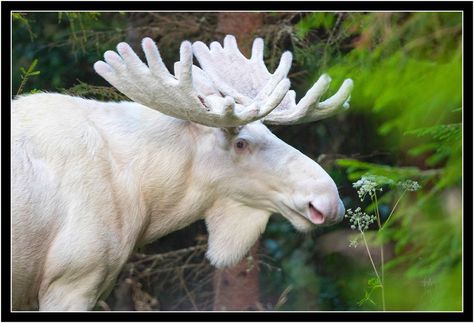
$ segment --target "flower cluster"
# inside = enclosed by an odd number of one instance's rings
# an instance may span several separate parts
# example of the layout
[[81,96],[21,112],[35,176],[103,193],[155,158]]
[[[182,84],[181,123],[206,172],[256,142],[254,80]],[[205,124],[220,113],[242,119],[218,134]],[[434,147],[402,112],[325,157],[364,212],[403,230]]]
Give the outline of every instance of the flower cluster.
[[363,212],[362,212],[360,206],[353,211],[352,209],[348,209],[346,214],[345,217],[349,218],[349,222],[351,223],[351,229],[356,230],[360,230],[358,231],[362,232],[368,229],[369,225],[375,221],[376,217],[373,215],[369,215]]
[[406,180],[402,182],[397,183],[399,184],[397,185],[404,190],[409,191],[416,191],[420,189],[421,187],[418,183],[418,182],[411,180]]
[[353,187],[357,189],[358,196],[362,202],[363,200],[367,194],[372,197],[376,192],[377,190],[382,191],[382,188],[377,188],[378,185],[376,181],[372,178],[363,176],[361,179],[354,183],[353,182]]
[[357,247],[359,244],[359,242],[357,238],[353,238],[355,239],[350,239],[350,242],[349,247],[352,247],[357,248]]

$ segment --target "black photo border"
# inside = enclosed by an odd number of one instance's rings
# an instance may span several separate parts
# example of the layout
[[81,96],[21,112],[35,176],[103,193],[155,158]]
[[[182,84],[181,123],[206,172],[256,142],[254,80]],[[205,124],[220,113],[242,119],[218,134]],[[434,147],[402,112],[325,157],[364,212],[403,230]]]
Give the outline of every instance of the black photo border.
[[[472,172],[473,164],[472,117],[473,103],[472,99],[473,21],[473,2],[465,1],[383,1],[379,2],[351,1],[266,1],[253,2],[241,1],[72,1],[1,1],[1,7],[2,99],[1,118],[2,126],[1,149],[2,177],[1,258],[2,277],[1,284],[1,321],[46,321],[50,322],[85,321],[112,321],[116,322],[129,321],[239,321],[360,321],[368,322],[383,321],[473,321],[472,301],[472,256],[473,252],[472,223],[473,212],[472,203]],[[464,117],[463,128],[463,182],[464,186],[463,211],[464,222],[463,241],[464,252],[463,267],[463,295],[464,312],[458,312],[164,312],[11,312],[10,307],[10,189],[10,135],[11,75],[11,32],[11,11],[24,10],[53,11],[83,10],[106,11],[266,11],[317,11],[321,10],[336,11],[463,11],[463,43],[463,111]]]

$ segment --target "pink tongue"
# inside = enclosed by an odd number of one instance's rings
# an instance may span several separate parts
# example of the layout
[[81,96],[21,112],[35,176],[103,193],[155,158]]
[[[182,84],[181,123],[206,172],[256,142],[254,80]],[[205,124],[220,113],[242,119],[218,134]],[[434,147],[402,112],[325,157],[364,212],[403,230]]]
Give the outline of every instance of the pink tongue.
[[324,223],[325,219],[322,213],[320,212],[315,208],[314,208],[312,204],[310,203],[309,207],[310,211],[310,220],[315,224],[320,224]]

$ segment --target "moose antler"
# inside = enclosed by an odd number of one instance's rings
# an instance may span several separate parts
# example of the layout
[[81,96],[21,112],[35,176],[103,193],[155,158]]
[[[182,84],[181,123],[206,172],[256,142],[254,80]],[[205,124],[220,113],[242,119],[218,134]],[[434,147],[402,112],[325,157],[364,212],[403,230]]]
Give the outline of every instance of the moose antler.
[[[242,102],[250,102],[259,96],[271,93],[271,89],[278,80],[286,77],[291,65],[292,57],[290,52],[283,53],[278,67],[273,74],[269,73],[263,60],[263,54],[264,44],[262,38],[256,38],[253,44],[251,58],[247,59],[239,50],[234,36],[226,35],[223,48],[218,42],[211,43],[209,49],[202,41],[193,43],[194,54],[203,70],[209,75],[220,92],[238,99]],[[300,101],[296,104],[294,91],[289,91],[276,109],[263,118],[263,122],[269,124],[293,124],[304,123],[326,118],[344,109],[349,107],[349,101],[353,83],[351,79],[346,79],[335,95],[322,102],[318,101],[327,90],[331,79],[327,74],[323,74]]]
[[155,44],[149,37],[142,40],[142,46],[149,66],[143,63],[127,43],[121,43],[117,45],[117,52],[107,51],[104,55],[105,62],[99,61],[94,64],[94,70],[121,92],[134,101],[173,117],[198,123],[212,127],[237,127],[265,117],[279,104],[288,91],[290,85],[288,78],[269,79],[270,87],[266,87],[265,95],[257,95],[251,100],[247,100],[242,104],[230,96],[222,97],[205,72],[192,65],[193,56],[191,43],[186,41],[181,44],[180,51],[180,61],[175,64],[175,75],[170,74],[163,62]]

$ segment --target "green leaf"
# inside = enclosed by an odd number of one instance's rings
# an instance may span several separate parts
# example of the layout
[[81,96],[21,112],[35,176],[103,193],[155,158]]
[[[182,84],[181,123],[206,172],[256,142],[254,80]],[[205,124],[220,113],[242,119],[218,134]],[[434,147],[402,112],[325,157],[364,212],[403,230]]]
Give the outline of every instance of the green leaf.
[[402,180],[418,178],[428,178],[440,174],[440,170],[427,170],[423,171],[416,167],[396,167],[392,166],[375,164],[366,162],[359,161],[354,159],[336,159],[336,164],[347,169],[349,177],[352,181],[359,179],[362,175],[373,175],[386,177],[396,182]]

